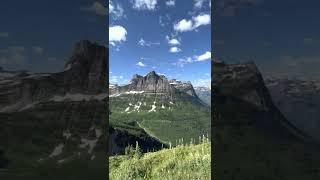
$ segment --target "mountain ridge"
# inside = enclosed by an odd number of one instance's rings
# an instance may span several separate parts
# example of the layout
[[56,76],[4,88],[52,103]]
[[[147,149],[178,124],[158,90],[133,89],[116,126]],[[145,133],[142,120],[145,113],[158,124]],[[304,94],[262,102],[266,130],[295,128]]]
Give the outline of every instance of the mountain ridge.
[[179,81],[175,79],[169,80],[163,75],[158,75],[155,71],[151,71],[144,76],[138,74],[134,74],[129,84],[120,86],[111,84],[109,84],[109,96],[113,97],[125,93],[143,93],[147,94],[149,93],[160,94],[172,102],[178,96],[184,96],[187,98],[191,98],[196,99],[199,103],[204,104],[201,99],[197,95],[193,86],[190,81],[185,82]]

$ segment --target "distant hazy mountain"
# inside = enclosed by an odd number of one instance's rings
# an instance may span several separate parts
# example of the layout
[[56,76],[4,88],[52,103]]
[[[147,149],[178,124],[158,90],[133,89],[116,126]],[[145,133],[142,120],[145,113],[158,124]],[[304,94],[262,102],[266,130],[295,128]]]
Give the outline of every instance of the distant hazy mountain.
[[306,133],[320,141],[320,85],[320,81],[315,81],[299,80],[279,78],[267,78],[266,81],[266,85],[268,88],[272,97],[273,101],[286,118],[296,126]]
[[200,99],[208,105],[211,106],[211,89],[207,87],[195,87],[194,86],[195,92]]

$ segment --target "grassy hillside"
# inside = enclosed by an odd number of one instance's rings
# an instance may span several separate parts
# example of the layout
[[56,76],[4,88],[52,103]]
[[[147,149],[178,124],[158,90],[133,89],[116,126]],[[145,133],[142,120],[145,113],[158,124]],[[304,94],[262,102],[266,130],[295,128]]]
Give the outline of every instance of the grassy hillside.
[[[210,110],[209,108],[196,103],[184,98],[176,99],[171,101],[167,100],[164,96],[152,94],[124,94],[117,97],[111,97],[109,102],[111,111],[111,113],[109,121],[112,126],[116,128],[124,128],[137,134],[136,128],[137,129],[136,125],[145,130],[149,135],[157,138],[162,142],[168,143],[171,142],[174,146],[178,139],[184,138],[184,140],[189,142],[191,138],[195,139],[204,134],[210,136]],[[131,127],[130,124],[134,124]]]
[[132,149],[125,154],[127,155],[114,156],[109,158],[109,177],[111,180],[134,179],[136,180],[141,179],[146,179],[155,180],[160,179],[162,180],[173,179],[177,180],[182,179],[199,179],[204,180],[211,179],[211,168],[210,164],[211,158],[211,142],[206,138],[202,138],[202,143],[195,145],[191,143],[188,145],[179,145],[174,148],[164,149],[159,151],[142,154],[140,153],[138,148]]

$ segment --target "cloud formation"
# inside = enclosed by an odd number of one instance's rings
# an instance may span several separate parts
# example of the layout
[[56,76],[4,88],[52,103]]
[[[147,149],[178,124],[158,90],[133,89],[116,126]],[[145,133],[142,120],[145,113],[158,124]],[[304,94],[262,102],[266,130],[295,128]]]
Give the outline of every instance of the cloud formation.
[[173,47],[171,47],[169,51],[169,52],[173,53],[177,53],[181,51],[181,49],[175,46]]
[[133,3],[133,8],[139,10],[153,10],[155,9],[157,4],[157,0],[134,0],[130,1]]
[[[81,10],[86,11],[93,12],[97,15],[104,16],[107,14],[107,9],[108,8],[104,7],[104,5],[97,1],[95,1],[91,6],[87,7],[82,7]],[[110,1],[109,3],[109,9],[110,7]]]
[[0,65],[9,65],[20,66],[26,63],[27,58],[26,53],[26,48],[23,46],[11,46],[5,49],[1,49],[0,52]]
[[168,0],[167,2],[166,0],[166,5],[170,7],[175,6],[175,0]]
[[151,47],[153,45],[160,45],[160,43],[158,42],[147,42],[142,38],[138,41],[138,45],[143,46]]
[[109,13],[113,19],[118,19],[124,16],[124,11],[121,5],[119,4],[115,4],[110,0],[109,1]]
[[202,25],[209,25],[211,22],[211,18],[209,14],[202,14],[204,15],[199,15],[195,17],[193,17],[194,24],[194,28],[196,28]]
[[259,5],[265,1],[263,0],[222,0],[216,2],[214,7],[217,15],[224,16],[235,16],[240,10],[253,7]]
[[181,20],[176,24],[174,24],[174,30],[177,31],[182,32],[189,31],[193,30],[193,24],[191,20],[181,19],[183,20]]
[[7,32],[0,32],[0,38],[5,38],[9,37],[9,33]]
[[166,36],[166,38],[168,42],[168,44],[173,46],[180,45],[180,42],[175,38],[170,39],[169,36]]
[[[205,1],[206,0],[194,0],[195,4],[194,3],[194,7],[199,9],[202,8],[203,4]],[[210,1],[212,0],[208,0]]]
[[195,61],[200,61],[210,60],[211,58],[211,52],[210,51],[206,51],[204,54],[197,56],[195,56],[195,60],[196,59]]
[[43,53],[43,48],[39,46],[33,46],[32,49],[34,53],[39,54],[39,55]]
[[113,45],[114,47],[115,43],[119,42],[126,41],[126,38],[127,32],[125,28],[121,26],[117,25],[118,26],[113,26],[109,27],[109,44]]
[[178,22],[179,23],[174,24],[174,30],[180,32],[192,31],[200,26],[205,25],[209,25],[211,22],[211,18],[209,14],[203,14],[196,16],[192,17],[192,20],[183,19]]
[[141,67],[145,67],[146,66],[143,62],[139,61],[136,65]]
[[196,55],[192,57],[194,58],[188,57],[178,59],[178,61],[172,64],[175,65],[179,67],[184,67],[184,65],[196,62],[202,61],[211,60],[211,53],[210,51],[206,51],[206,52],[198,56]]

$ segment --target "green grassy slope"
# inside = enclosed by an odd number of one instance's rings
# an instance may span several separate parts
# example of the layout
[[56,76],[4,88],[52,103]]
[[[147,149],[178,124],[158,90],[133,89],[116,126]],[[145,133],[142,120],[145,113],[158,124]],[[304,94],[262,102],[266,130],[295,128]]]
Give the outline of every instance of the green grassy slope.
[[[137,127],[128,125],[129,124],[135,122],[151,136],[155,137],[161,141],[167,143],[171,142],[174,146],[178,139],[184,138],[185,141],[189,142],[191,138],[195,139],[202,135],[210,135],[210,109],[206,107],[193,102],[188,99],[178,98],[172,102],[160,95],[150,94],[122,94],[121,96],[115,97],[110,97],[110,105],[111,113],[109,121],[112,126],[116,128],[125,128],[135,133]],[[155,103],[155,111],[149,112]]]
[[140,156],[138,153],[133,154],[129,154],[118,156],[114,156],[109,158],[109,178],[112,180],[128,179],[127,180],[133,179],[138,180],[138,179],[163,180],[172,179],[176,180],[183,179],[197,179],[204,180],[211,179],[211,170],[210,166],[211,156],[211,144],[206,137],[200,144],[196,145],[191,144],[189,145],[179,145],[174,148],[169,149],[165,149],[155,152],[146,153]]

